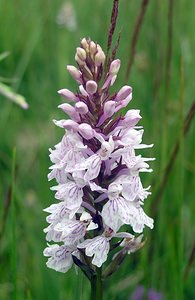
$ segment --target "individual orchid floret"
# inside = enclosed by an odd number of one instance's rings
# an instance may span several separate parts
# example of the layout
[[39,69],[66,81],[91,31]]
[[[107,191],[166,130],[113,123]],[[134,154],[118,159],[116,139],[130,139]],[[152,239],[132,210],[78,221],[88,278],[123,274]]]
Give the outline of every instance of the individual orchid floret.
[[119,92],[118,92],[116,96],[115,101],[117,101],[116,109],[115,112],[119,111],[122,108],[127,106],[132,99],[132,88],[128,86],[125,86],[121,88]]
[[67,70],[74,80],[78,82],[76,83],[82,84],[83,82],[82,78],[82,74],[75,66],[69,65],[67,66]]
[[143,234],[136,237],[128,233],[124,234],[125,233],[120,233],[115,235],[115,236],[122,237],[124,238],[120,244],[120,247],[122,247],[122,250],[121,250],[114,255],[112,259],[113,262],[110,269],[109,271],[112,272],[112,266],[113,267],[115,267],[115,261],[119,261],[120,263],[121,259],[123,262],[123,258],[127,255],[125,254],[130,254],[135,252],[137,251],[145,245],[145,241],[143,242],[142,243]]
[[[51,170],[55,170],[50,175],[50,181],[54,175],[55,178],[56,178],[59,184],[60,183],[66,183],[67,173],[75,168],[75,164],[84,160],[84,151],[86,150],[87,146],[84,145],[80,136],[77,134],[67,130],[66,134],[63,138],[62,142],[58,144],[57,148],[54,150],[49,149],[51,153],[50,156],[51,161],[55,164],[50,167]],[[58,177],[61,176],[61,180],[59,177],[60,182],[55,175],[56,171]]]
[[75,108],[76,107],[74,107],[71,105],[67,103],[64,103],[60,105],[57,107],[61,109],[71,117],[73,121],[79,122],[80,121],[80,117],[78,113]]
[[83,38],[81,41],[81,46],[87,51],[89,51],[89,44],[87,40],[85,39],[87,38]]
[[107,74],[106,79],[102,87],[102,90],[108,89],[109,87],[113,85],[117,77],[118,72],[120,68],[120,61],[121,60],[117,59],[113,61],[112,61],[110,65],[109,72]]
[[123,119],[119,122],[119,127],[121,124],[122,128],[128,128],[128,129],[132,128],[141,120],[140,111],[141,110],[128,110]]
[[88,107],[84,102],[80,101],[75,104],[75,109],[78,113],[82,115],[88,113],[89,110]]
[[54,245],[50,245],[43,251],[44,256],[49,257],[49,258],[46,264],[47,264],[47,267],[55,270],[59,272],[65,273],[71,268],[73,263],[72,254],[79,255],[76,247],[62,246],[57,245],[59,244],[52,244]]
[[138,199],[141,201],[142,201],[145,199],[152,193],[148,192],[148,190],[150,187],[144,189],[143,187],[139,176],[130,176],[129,175],[128,180],[126,176],[126,181],[123,177],[121,180],[119,178],[118,180],[121,184],[123,188],[122,191],[122,196],[129,201],[133,201],[137,199]]
[[94,136],[94,130],[90,125],[86,123],[83,123],[78,126],[78,131],[83,137],[84,138],[88,140],[93,138]]
[[88,48],[88,52],[89,51],[91,55],[95,55],[97,51],[97,44],[94,42],[92,41],[91,40]]
[[84,180],[87,181],[88,181],[92,180],[98,176],[101,168],[102,161],[104,161],[108,159],[111,155],[111,154],[114,149],[114,143],[112,139],[112,137],[111,136],[108,142],[106,141],[102,142],[101,147],[97,152],[98,153],[94,154],[88,158],[80,164],[79,163],[76,167],[81,170],[86,170],[86,172],[84,176]]
[[92,264],[98,267],[101,267],[103,263],[107,260],[107,256],[109,251],[110,246],[109,245],[109,240],[107,237],[103,236],[98,236],[93,239],[87,239],[82,243],[78,245],[78,248],[85,248],[85,252],[87,256],[91,257],[94,256],[92,262]]
[[54,124],[57,126],[65,129],[68,130],[75,132],[77,131],[78,127],[78,123],[72,120],[53,120]]
[[[129,109],[124,115],[120,109],[127,107],[132,99],[132,88],[126,84],[118,91],[111,93],[110,88],[116,80],[120,67],[120,60],[106,57],[100,45],[89,39],[83,38],[76,50],[75,58],[77,67],[69,65],[66,69],[78,84],[78,88],[73,92],[67,89],[61,89],[58,93],[70,103],[61,103],[58,107],[71,119],[61,119],[53,122],[63,131],[62,140],[50,152],[49,156],[52,163],[47,179],[57,181],[51,189],[57,202],[43,210],[49,214],[46,219],[49,224],[44,230],[48,242],[60,243],[47,246],[43,254],[49,258],[46,266],[60,272],[67,272],[74,263],[80,267],[88,278],[94,278],[97,268],[101,268],[106,263],[108,256],[110,264],[104,269],[106,276],[113,273],[123,260],[127,253],[132,253],[143,246],[142,235],[137,237],[132,233],[142,233],[145,227],[153,228],[153,219],[147,216],[143,209],[144,203],[151,193],[150,186],[145,188],[139,175],[143,172],[152,172],[148,162],[154,159],[143,157],[137,150],[147,149],[154,145],[142,143],[144,131],[142,127],[137,125],[141,118],[139,109]],[[121,246],[120,250],[113,254],[112,250]],[[120,231],[124,224],[128,232]]]
[[123,246],[122,252],[127,252],[128,254],[136,252],[138,250],[144,246],[145,242],[142,242],[143,236],[143,234],[142,234],[137,237],[131,237],[133,238],[128,237],[123,240],[120,245],[122,248]]
[[103,51],[101,50],[103,49],[98,49],[97,53],[95,55],[95,61],[94,59],[95,63],[95,66],[99,67],[100,66],[104,64],[105,59],[105,55]]
[[120,68],[120,64],[121,64],[119,59],[115,59],[117,60],[112,61],[110,65],[109,72],[109,74],[113,75],[117,75]]
[[104,106],[104,110],[105,118],[111,117],[115,112],[115,108],[116,104],[115,101],[110,101],[112,100],[108,101],[107,101]]
[[[128,185],[125,185],[126,191],[121,183],[111,183],[108,188],[108,197],[109,201],[104,205],[102,212],[102,216],[105,224],[111,228],[116,232],[118,231],[120,227],[124,224],[130,224],[135,232],[140,233],[144,230],[145,225],[153,229],[153,220],[146,215],[140,205],[139,201],[136,200],[140,198],[138,198],[136,192],[132,191],[131,188],[129,189]],[[128,195],[128,191],[130,191],[132,195]],[[142,199],[144,200],[145,194]],[[136,185],[133,185],[133,189],[134,187]]]
[[97,126],[99,126],[103,124],[106,120],[113,116],[116,111],[116,102],[111,100],[107,101],[104,105],[103,112],[104,110],[104,112],[100,118],[98,123]]
[[108,227],[106,227],[105,232],[100,236],[98,236],[92,239],[88,239],[77,245],[78,249],[82,249],[85,248],[85,252],[87,256],[91,257],[93,256],[92,262],[95,266],[100,267],[101,267],[103,263],[107,260],[107,258],[110,248],[110,242],[113,237],[120,238],[127,240],[134,239],[134,237],[132,234],[124,232],[116,233],[111,229]]
[[132,88],[129,86],[123,86],[119,91],[116,96],[115,101],[118,101],[116,102],[124,100],[129,97],[132,98]]
[[[82,96],[86,97],[84,98],[89,98],[90,94],[89,95],[83,85],[80,85],[79,88],[79,90]],[[89,79],[89,81],[90,81],[90,80]]]
[[76,102],[77,100],[77,98],[74,93],[67,89],[62,89],[58,91],[58,95],[59,94],[62,96],[67,100],[72,102]]
[[76,52],[76,58],[77,58],[82,61],[85,61],[86,59],[86,52],[83,48],[79,47],[77,47]]
[[49,242],[53,241],[56,242],[61,242],[61,232],[57,232],[54,227],[54,224],[50,224],[50,225],[45,228],[44,228],[43,232],[46,233],[46,240]]
[[51,188],[51,190],[52,190],[56,191],[55,196],[56,199],[63,201],[66,208],[76,213],[79,209],[81,207],[83,195],[83,188],[86,184],[87,183],[75,180],[77,178],[75,177],[74,176],[74,180],[70,180],[66,183],[62,184],[60,184]]
[[90,214],[84,211],[80,218],[80,220],[71,220],[65,219],[54,226],[56,231],[61,233],[61,239],[64,243],[66,245],[70,245],[74,244],[78,241],[84,237],[87,231],[96,229],[99,226],[93,222]]
[[46,219],[48,223],[53,223],[58,222],[64,219],[69,219],[70,214],[71,212],[66,206],[64,202],[61,202],[57,204],[53,204],[49,207],[43,210],[46,212],[51,214],[46,218]]
[[132,216],[134,212],[135,214],[135,210],[130,211],[130,210],[127,203],[124,198],[120,196],[120,195],[122,191],[122,187],[120,184],[116,183],[111,183],[108,188],[108,197],[109,201],[104,205],[102,212],[102,217],[106,225],[110,227],[113,231],[117,232],[122,225],[125,224],[130,224],[130,213]]

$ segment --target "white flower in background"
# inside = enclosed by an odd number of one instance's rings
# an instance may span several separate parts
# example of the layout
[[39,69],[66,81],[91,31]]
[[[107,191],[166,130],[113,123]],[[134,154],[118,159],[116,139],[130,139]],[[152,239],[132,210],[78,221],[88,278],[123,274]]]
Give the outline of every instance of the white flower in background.
[[71,3],[73,2],[67,1],[63,3],[59,10],[56,18],[56,22],[58,25],[67,27],[67,29],[71,31],[75,31],[77,29],[77,25],[76,14],[73,4]]

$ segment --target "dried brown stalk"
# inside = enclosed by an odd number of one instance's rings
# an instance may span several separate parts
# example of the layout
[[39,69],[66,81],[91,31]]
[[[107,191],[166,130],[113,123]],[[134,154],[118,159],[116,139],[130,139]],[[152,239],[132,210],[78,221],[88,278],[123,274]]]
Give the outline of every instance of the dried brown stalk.
[[188,261],[188,262],[184,271],[183,277],[183,281],[185,282],[187,278],[193,263],[195,259],[195,242],[194,244],[191,251]]
[[107,46],[107,51],[106,56],[107,56],[110,50],[112,43],[113,34],[114,34],[117,22],[118,14],[119,0],[114,0],[113,3],[112,11],[111,15],[110,26],[108,35]]
[[130,53],[128,62],[125,77],[125,82],[126,84],[128,80],[130,75],[131,69],[133,64],[136,51],[136,47],[140,31],[144,18],[147,6],[149,2],[149,0],[142,0],[140,11],[140,12],[137,18],[133,32],[132,38],[130,44]]
[[[106,75],[110,62],[109,52],[111,47],[114,33],[116,28],[118,16],[119,4],[119,0],[115,0],[113,1],[112,14],[111,12],[110,26],[108,34],[107,46],[106,57],[105,69],[105,73]],[[117,47],[115,51],[115,53],[118,47],[118,46],[116,43]]]

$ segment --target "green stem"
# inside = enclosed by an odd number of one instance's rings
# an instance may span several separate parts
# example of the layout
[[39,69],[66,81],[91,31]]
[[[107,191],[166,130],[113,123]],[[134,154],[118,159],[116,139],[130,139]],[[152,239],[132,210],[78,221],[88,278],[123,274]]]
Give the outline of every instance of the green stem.
[[103,298],[103,293],[102,276],[102,270],[101,268],[97,268],[96,271],[96,273],[93,277],[92,275],[91,284],[91,296],[90,300],[102,300]]

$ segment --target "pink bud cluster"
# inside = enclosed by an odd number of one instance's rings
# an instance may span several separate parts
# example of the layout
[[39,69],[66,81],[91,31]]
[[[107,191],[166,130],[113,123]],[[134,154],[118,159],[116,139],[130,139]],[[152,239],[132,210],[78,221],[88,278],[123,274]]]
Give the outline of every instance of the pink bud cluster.
[[101,47],[89,39],[84,38],[76,50],[75,59],[78,67],[67,65],[68,72],[79,85],[78,91],[74,93],[66,89],[61,89],[58,93],[70,103],[64,103],[58,106],[71,118],[53,122],[65,130],[62,140],[56,145],[54,150],[50,150],[50,158],[52,163],[51,170],[48,176],[49,180],[56,179],[57,185],[51,188],[55,193],[56,203],[45,209],[49,214],[46,221],[50,224],[45,230],[47,242],[56,242],[49,245],[44,251],[44,255],[49,257],[47,266],[60,272],[66,272],[72,265],[75,260],[83,265],[88,261],[88,267],[93,268],[93,266],[101,267],[111,252],[115,239],[122,239],[119,244],[122,248],[121,253],[131,253],[140,248],[142,235],[138,236],[133,235],[142,233],[145,226],[153,228],[153,220],[145,214],[143,208],[144,200],[150,195],[149,188],[143,188],[139,173],[152,171],[147,162],[152,158],[145,158],[140,155],[136,155],[136,150],[153,146],[142,144],[143,128],[136,126],[141,118],[139,110],[131,109],[123,116],[116,113],[128,105],[132,98],[132,87],[124,86],[116,93],[110,95],[110,88],[115,82],[120,66],[120,60],[116,59],[111,62],[108,68],[107,74],[103,77],[105,55]]

